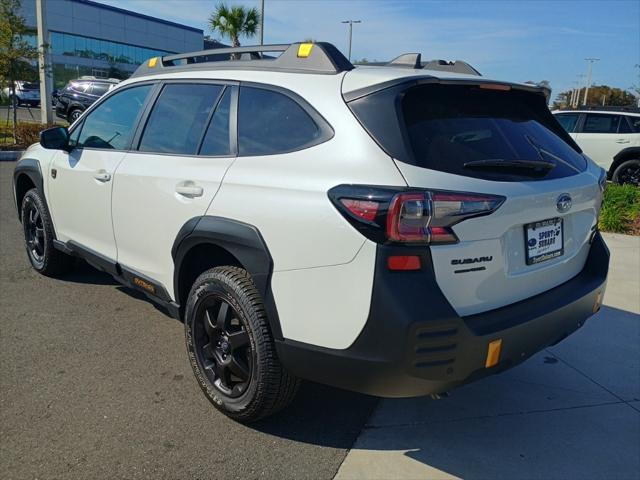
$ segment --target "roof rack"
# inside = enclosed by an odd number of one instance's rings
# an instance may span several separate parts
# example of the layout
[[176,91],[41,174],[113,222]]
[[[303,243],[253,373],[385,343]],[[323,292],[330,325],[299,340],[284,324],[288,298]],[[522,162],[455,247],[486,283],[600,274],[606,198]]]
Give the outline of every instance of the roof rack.
[[364,65],[378,66],[401,67],[415,69],[433,70],[481,76],[480,72],[466,62],[460,60],[452,61],[454,62],[439,59],[431,60],[423,62],[420,53],[405,53],[388,62],[373,62]]
[[[299,43],[272,45],[263,45],[213,49],[152,58],[144,62],[131,76],[134,77],[179,71],[205,69],[248,69],[305,73],[335,74],[353,69],[351,62],[332,44],[323,42],[315,43]],[[283,52],[278,56],[264,55],[271,52]]]

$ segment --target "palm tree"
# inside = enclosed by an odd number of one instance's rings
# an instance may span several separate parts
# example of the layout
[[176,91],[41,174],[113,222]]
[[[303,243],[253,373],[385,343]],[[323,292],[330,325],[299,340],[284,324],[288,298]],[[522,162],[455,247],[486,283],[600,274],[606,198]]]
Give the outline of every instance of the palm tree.
[[[239,35],[243,35],[247,37],[252,37],[256,35],[260,22],[260,15],[255,7],[248,9],[242,6],[234,6],[230,8],[225,3],[220,3],[216,8],[214,12],[209,19],[209,23],[212,31],[217,31],[224,37],[228,37],[231,41],[233,47],[240,47]],[[235,54],[231,58],[237,58]]]

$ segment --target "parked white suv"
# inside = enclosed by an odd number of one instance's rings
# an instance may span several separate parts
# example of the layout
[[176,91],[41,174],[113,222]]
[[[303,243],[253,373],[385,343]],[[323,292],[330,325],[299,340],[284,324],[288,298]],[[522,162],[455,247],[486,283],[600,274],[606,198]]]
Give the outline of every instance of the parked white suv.
[[149,59],[135,74],[96,102],[70,127],[42,131],[40,144],[30,146],[14,169],[15,196],[31,265],[42,274],[59,275],[71,266],[71,256],[79,256],[152,299],[185,323],[187,352],[199,385],[214,405],[232,418],[248,422],[271,414],[291,402],[301,378],[379,396],[402,397],[435,394],[511,367],[571,334],[599,309],[606,283],[609,253],[597,229],[605,172],[586,157],[548,111],[544,91],[535,86],[486,80],[463,62],[436,62],[433,70],[425,70],[418,55],[404,56],[386,66],[355,67],[331,44],[309,43],[216,50],[214,54],[234,54],[237,60],[211,62],[203,52]]
[[588,156],[600,166],[606,170],[609,179],[619,184],[628,183],[640,186],[640,109],[619,107],[604,108],[594,108],[586,110],[554,111],[556,118]]

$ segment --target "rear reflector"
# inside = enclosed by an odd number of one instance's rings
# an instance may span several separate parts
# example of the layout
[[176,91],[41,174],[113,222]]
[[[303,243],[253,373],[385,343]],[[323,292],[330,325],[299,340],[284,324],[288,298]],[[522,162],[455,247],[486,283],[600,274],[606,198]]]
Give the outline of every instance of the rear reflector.
[[496,365],[499,361],[501,350],[502,339],[498,339],[489,343],[485,366],[487,368],[489,368]]
[[387,263],[389,270],[400,270],[404,271],[409,270],[420,270],[421,266],[420,257],[418,256],[388,256]]

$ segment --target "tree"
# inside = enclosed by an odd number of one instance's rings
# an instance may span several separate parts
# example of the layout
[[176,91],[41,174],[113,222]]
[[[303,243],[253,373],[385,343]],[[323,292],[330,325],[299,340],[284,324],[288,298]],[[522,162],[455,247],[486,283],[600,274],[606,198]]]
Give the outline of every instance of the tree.
[[[24,18],[19,15],[22,0],[0,0],[0,74],[2,78],[2,83],[8,85],[11,98],[15,97],[16,80],[34,81],[37,77],[37,70],[34,66],[34,62],[38,59],[38,48],[29,42],[28,37],[36,33],[34,29],[27,26]],[[13,108],[13,139],[16,143],[16,135],[17,113],[16,108]]]
[[[255,7],[248,9],[242,6],[234,6],[230,8],[225,3],[220,3],[216,8],[214,12],[209,19],[209,23],[212,31],[220,33],[224,37],[228,37],[231,41],[233,47],[240,47],[239,36],[251,37],[255,36],[259,27],[260,21],[260,15]],[[232,54],[233,60],[239,57]]]
[[[586,104],[587,106],[591,105],[596,106],[600,105],[613,106],[633,106],[636,100],[633,94],[626,90],[606,85],[602,85],[598,86],[594,85],[589,88],[588,96]],[[554,108],[566,108],[569,104],[569,100],[571,97],[571,91],[566,91],[558,94],[554,103]],[[582,104],[584,96],[584,86],[579,93],[579,103]]]

